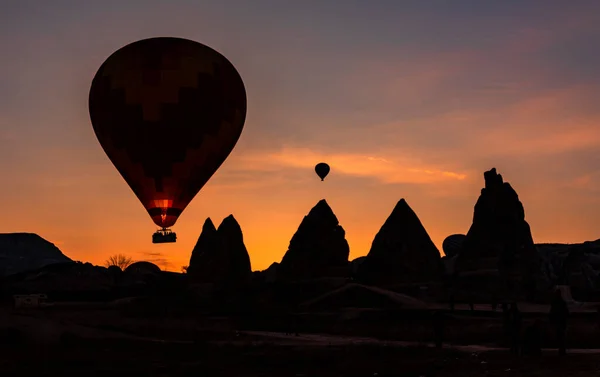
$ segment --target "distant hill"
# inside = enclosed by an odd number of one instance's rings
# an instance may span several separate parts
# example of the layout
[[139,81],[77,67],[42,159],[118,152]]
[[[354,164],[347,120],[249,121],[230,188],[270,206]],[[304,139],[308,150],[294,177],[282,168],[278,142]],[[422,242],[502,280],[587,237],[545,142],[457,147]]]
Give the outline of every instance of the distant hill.
[[595,247],[600,247],[600,239],[592,241],[586,241],[579,243],[536,243],[536,246],[549,247],[567,247],[579,245],[583,245]]
[[561,255],[565,256],[572,252],[581,252],[587,254],[600,254],[600,240],[596,240],[594,241],[587,241],[580,243],[536,243],[535,245],[538,251],[542,256],[557,255]]
[[0,276],[5,276],[21,272],[40,268],[50,264],[70,262],[73,261],[63,254],[60,249],[50,242],[36,234],[30,233],[4,233],[0,235]]

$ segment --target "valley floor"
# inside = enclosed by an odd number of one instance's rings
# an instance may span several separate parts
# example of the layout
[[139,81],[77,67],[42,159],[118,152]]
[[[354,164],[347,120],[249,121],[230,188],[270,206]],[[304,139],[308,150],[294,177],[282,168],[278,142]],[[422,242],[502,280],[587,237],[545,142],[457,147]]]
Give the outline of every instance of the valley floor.
[[268,344],[210,344],[136,343],[112,341],[56,347],[11,347],[1,349],[0,366],[3,375],[16,377],[25,376],[148,376],[250,376],[316,376],[320,377],[337,376],[415,376],[463,377],[478,376],[590,376],[600,374],[600,362],[597,355],[571,354],[561,358],[552,354],[545,354],[539,359],[515,358],[505,351],[475,353],[427,348],[372,345],[345,345],[319,346],[307,344],[286,345],[274,343]]
[[[381,376],[441,376],[456,377],[485,376],[600,376],[600,348],[574,348],[581,341],[574,337],[567,357],[559,357],[555,349],[547,348],[541,358],[515,357],[499,344],[488,341],[478,341],[463,329],[461,343],[451,340],[440,350],[433,347],[428,338],[416,342],[408,335],[394,339],[385,339],[353,333],[350,324],[347,333],[327,334],[300,330],[299,336],[286,334],[276,330],[238,329],[230,318],[127,318],[112,310],[43,310],[24,312],[0,310],[0,369],[2,376],[146,376],[245,376],[310,377],[347,376],[352,377]],[[499,318],[475,319],[476,313],[458,311],[457,326],[464,327],[467,320],[477,333],[486,334],[498,325]],[[574,336],[587,331],[591,337],[596,337],[593,323],[578,319],[582,331],[572,332]],[[428,321],[406,325],[418,332],[412,337],[429,332]]]

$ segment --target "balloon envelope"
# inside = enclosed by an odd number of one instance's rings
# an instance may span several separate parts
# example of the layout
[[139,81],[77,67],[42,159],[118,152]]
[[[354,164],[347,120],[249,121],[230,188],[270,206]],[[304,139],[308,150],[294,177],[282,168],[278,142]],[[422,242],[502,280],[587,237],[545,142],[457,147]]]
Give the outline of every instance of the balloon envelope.
[[315,171],[316,173],[321,179],[323,181],[325,177],[329,174],[330,170],[330,168],[328,164],[324,163],[320,163],[315,166]]
[[466,235],[459,234],[455,234],[447,237],[443,242],[442,246],[445,256],[452,257],[458,254],[462,250],[464,242],[466,238]]
[[156,225],[165,228],[174,225],[181,213],[226,159],[234,147],[242,132],[246,114],[246,93],[242,79],[232,64],[218,52],[202,44],[185,39],[161,37],[142,40],[129,44],[113,53],[101,66],[93,79],[89,95],[89,111],[94,131],[104,151],[146,209]]

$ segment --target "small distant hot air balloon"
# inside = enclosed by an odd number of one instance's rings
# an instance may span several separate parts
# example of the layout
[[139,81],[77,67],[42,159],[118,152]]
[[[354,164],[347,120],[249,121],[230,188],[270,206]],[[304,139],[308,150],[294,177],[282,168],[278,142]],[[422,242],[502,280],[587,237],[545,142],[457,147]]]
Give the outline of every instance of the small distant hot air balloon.
[[155,243],[176,241],[176,234],[167,229],[175,224],[182,212],[230,154],[240,137],[245,121],[247,100],[243,81],[233,65],[220,53],[200,43],[180,38],[161,37],[141,40],[127,45],[113,53],[101,66],[93,79],[89,95],[89,112],[94,131],[104,151],[141,202],[156,225],[162,228],[152,236]]
[[315,171],[317,175],[321,178],[321,181],[323,181],[325,177],[329,174],[330,170],[330,168],[328,164],[326,163],[320,162],[322,163],[318,163],[315,167]]
[[442,246],[445,256],[452,257],[458,254],[462,250],[464,242],[466,238],[466,235],[459,234],[455,234],[447,237],[443,242]]

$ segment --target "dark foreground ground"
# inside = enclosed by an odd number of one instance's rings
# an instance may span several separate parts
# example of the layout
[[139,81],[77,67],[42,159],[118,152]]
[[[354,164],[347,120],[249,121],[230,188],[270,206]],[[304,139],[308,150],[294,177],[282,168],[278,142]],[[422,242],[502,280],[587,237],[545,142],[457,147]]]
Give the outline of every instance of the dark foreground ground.
[[[595,317],[574,318],[569,331],[568,343],[571,353],[565,357],[558,357],[550,334],[542,344],[546,349],[540,358],[514,357],[504,348],[499,313],[468,312],[456,313],[448,323],[446,348],[441,350],[421,345],[431,342],[431,325],[423,313],[399,318],[376,317],[356,318],[355,312],[299,317],[299,336],[284,334],[276,318],[259,317],[250,322],[224,317],[160,317],[134,316],[112,309],[58,308],[26,311],[0,310],[0,377],[37,376],[132,376],[136,377],[171,376],[272,376],[317,377],[340,376],[358,377],[369,376],[461,376],[600,376],[600,334]],[[536,318],[526,318],[526,323]]]
[[543,355],[540,359],[514,358],[506,352],[471,353],[419,347],[347,346],[321,346],[264,344],[260,345],[157,344],[116,341],[66,345],[47,347],[1,347],[0,368],[3,376],[216,376],[320,376],[453,376],[600,376],[600,358],[596,355],[571,355],[561,358],[553,354]]

